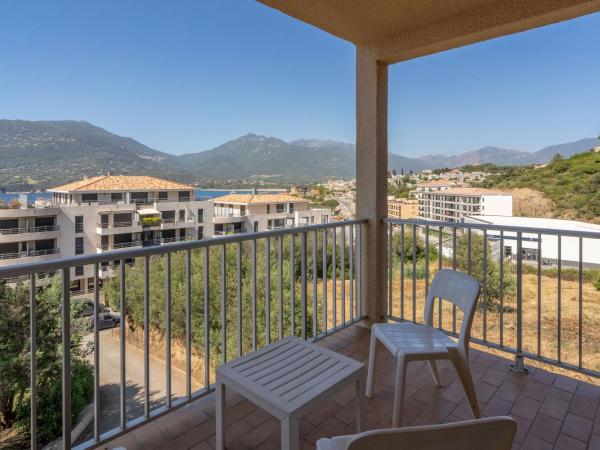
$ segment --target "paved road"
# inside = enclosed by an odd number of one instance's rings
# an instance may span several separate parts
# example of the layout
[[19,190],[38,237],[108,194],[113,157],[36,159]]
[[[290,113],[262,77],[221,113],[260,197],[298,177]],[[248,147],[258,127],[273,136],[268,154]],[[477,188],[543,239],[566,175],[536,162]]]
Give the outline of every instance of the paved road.
[[[118,335],[119,328],[100,331],[100,402],[101,414],[100,427],[103,432],[120,425],[120,355]],[[144,353],[131,345],[126,346],[126,380],[127,416],[129,420],[143,415],[145,394],[144,385]],[[165,404],[166,365],[156,357],[150,356],[149,374],[150,386],[150,407],[154,408]],[[173,398],[184,396],[185,391],[185,376],[184,372],[172,366],[171,377]],[[91,429],[85,434],[90,437]]]

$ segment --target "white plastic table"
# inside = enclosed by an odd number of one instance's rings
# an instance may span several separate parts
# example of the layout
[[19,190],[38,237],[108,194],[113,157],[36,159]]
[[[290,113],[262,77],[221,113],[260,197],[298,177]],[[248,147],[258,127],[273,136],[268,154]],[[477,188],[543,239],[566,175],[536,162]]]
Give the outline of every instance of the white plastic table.
[[331,397],[350,384],[355,384],[356,394],[357,432],[361,432],[364,419],[364,387],[365,383],[364,364],[350,358],[327,349],[294,337],[288,337],[273,343],[263,348],[217,368],[216,373],[216,450],[223,450],[225,439],[225,389],[230,388],[277,418],[281,424],[281,448],[285,450],[297,450],[299,446],[299,420],[311,409],[324,400]]

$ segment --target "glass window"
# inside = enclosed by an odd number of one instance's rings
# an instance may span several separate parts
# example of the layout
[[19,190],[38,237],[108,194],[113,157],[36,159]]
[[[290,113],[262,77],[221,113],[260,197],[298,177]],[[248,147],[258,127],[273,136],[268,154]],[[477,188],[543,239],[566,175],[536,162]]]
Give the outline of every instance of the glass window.
[[276,212],[279,213],[283,213],[284,211],[285,205],[283,204],[276,204]]
[[[84,272],[84,266],[76,266],[75,269],[75,276],[83,276]],[[79,287],[79,284],[76,286]]]
[[122,201],[123,199],[123,194],[121,193],[111,193],[111,201],[113,202]]
[[84,241],[83,237],[76,237],[75,240],[75,253],[76,255],[80,255],[84,253]]
[[200,240],[203,239],[204,235],[203,234],[203,228],[204,227],[200,226],[197,231],[198,237],[196,237]]
[[197,222],[202,223],[204,222],[203,213],[203,209],[198,209],[197,212]]
[[82,202],[86,203],[87,202],[96,202],[98,201],[96,192],[92,194],[82,194]]
[[168,200],[168,192],[164,191],[166,192],[159,192],[158,198],[160,199],[158,200]]
[[76,233],[80,233],[83,232],[83,216],[75,216],[75,231]]
[[267,214],[270,214],[270,206],[271,205],[267,204]]
[[294,203],[289,203],[288,207],[288,211],[289,213],[293,213],[294,211]]

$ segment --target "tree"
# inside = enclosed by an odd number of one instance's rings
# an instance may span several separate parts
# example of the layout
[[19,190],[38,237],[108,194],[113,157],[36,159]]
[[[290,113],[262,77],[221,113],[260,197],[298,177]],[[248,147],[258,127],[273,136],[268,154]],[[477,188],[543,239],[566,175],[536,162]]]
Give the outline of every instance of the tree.
[[[3,429],[15,427],[25,430],[29,428],[29,412],[30,408],[29,387],[30,380],[29,299],[29,285],[22,282],[11,288],[4,280],[0,285],[0,368],[0,425]],[[36,384],[44,389],[38,389],[37,399],[38,413],[38,437],[41,443],[46,443],[59,436],[61,431],[61,373],[62,368],[61,319],[61,286],[60,277],[56,276],[52,284],[37,291],[36,299],[37,303],[36,316],[37,331],[36,372]],[[93,371],[85,359],[88,349],[81,343],[87,327],[78,317],[79,309],[74,305],[72,309],[71,347],[72,379],[72,417],[73,419],[90,400],[93,392]]]
[[[487,306],[488,310],[496,310],[499,308],[500,290],[501,283],[498,266],[493,257],[489,241],[487,243],[486,255],[484,259],[484,241],[483,236],[478,233],[474,232],[471,235],[471,254],[470,258],[471,262],[469,266],[469,239],[466,233],[458,238],[456,251],[457,269],[470,274],[481,282],[483,290],[484,274],[486,274],[485,278]],[[512,277],[505,270],[503,292],[506,294],[514,292],[514,283]],[[482,294],[479,305],[482,305],[484,294],[482,290]]]

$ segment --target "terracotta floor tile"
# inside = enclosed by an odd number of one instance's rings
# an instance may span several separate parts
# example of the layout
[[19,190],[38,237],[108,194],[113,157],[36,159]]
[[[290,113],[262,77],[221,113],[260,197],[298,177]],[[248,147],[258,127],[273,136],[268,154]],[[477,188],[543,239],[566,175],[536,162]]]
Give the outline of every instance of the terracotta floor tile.
[[579,440],[585,442],[589,439],[591,432],[593,424],[591,420],[585,418],[571,413],[568,413],[563,425],[561,432],[562,433]]
[[567,413],[569,406],[569,402],[554,396],[548,395],[545,399],[540,409],[540,413],[553,417],[560,420],[564,419]]
[[533,420],[538,412],[542,402],[535,400],[528,397],[520,397],[516,402],[513,407],[511,411],[512,413],[529,420]]
[[[560,434],[555,444],[554,450],[584,450],[587,448],[586,444],[563,434]],[[590,450],[593,448],[590,446]]]
[[540,413],[537,415],[530,428],[529,434],[550,443],[555,443],[562,425],[562,421]]

